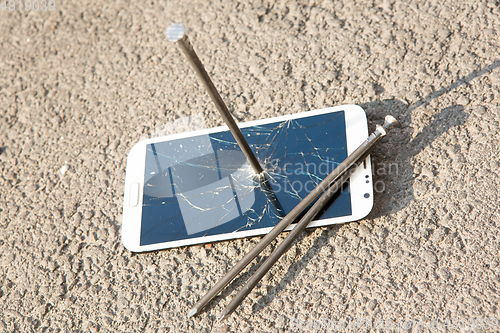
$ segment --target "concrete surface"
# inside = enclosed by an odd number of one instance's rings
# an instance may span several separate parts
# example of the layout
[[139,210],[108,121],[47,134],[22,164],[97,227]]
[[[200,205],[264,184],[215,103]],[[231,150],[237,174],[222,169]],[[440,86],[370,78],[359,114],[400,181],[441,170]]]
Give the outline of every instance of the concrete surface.
[[[265,2],[201,1],[161,1],[130,2],[118,1],[55,1],[56,11],[18,11],[0,10],[0,262],[0,332],[247,332],[400,330],[398,325],[413,331],[473,329],[499,331],[500,271],[499,153],[500,89],[500,3],[496,1],[290,1]],[[172,22],[183,22],[195,47],[232,112],[241,122],[349,103],[363,105],[372,127],[390,112],[409,126],[385,141],[372,156],[379,188],[372,214],[357,223],[309,230],[226,322],[218,326],[214,320],[256,267],[249,268],[198,316],[186,321],[186,313],[202,294],[259,240],[255,238],[134,255],[121,246],[120,230],[125,163],[128,151],[140,137],[168,122],[201,111],[210,127],[223,123],[181,52],[164,37],[164,30]]]

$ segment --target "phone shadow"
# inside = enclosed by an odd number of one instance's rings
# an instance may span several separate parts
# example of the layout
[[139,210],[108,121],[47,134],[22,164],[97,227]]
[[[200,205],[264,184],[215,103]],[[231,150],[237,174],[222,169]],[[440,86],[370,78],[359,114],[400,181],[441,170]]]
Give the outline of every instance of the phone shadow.
[[[408,104],[398,100],[383,100],[360,105],[366,112],[370,126],[369,133],[373,132],[375,125],[383,123],[385,115],[389,114],[401,121],[404,126],[402,130],[393,130],[375,149],[371,154],[374,188],[374,207],[369,215],[364,219],[369,221],[388,214],[392,214],[402,209],[410,202],[415,199],[415,173],[411,164],[411,159],[432,143],[435,139],[453,127],[461,125],[467,120],[468,116],[462,105],[454,105],[446,108],[434,115],[434,120],[422,131],[412,139],[413,130],[405,125],[412,122],[405,116],[409,109]],[[334,225],[324,229],[305,253],[288,267],[287,271],[280,281],[254,304],[253,311],[257,312],[263,310],[275,297],[288,288],[292,281],[296,280],[301,272],[308,264],[323,248],[329,244],[329,239],[336,236],[342,225]],[[297,239],[298,244],[310,235],[314,230],[309,230]],[[426,186],[431,186],[432,180],[426,180]],[[235,281],[236,286],[240,281]],[[258,269],[253,267],[251,271]]]
[[[410,160],[430,145],[439,137],[451,129],[462,125],[466,122],[469,116],[463,105],[454,104],[431,115],[419,113],[419,117],[434,118],[418,133],[414,133],[414,129],[408,126],[412,123],[412,116],[415,117],[416,109],[462,85],[468,83],[500,66],[500,60],[495,60],[492,64],[461,78],[455,82],[434,92],[412,104],[395,99],[375,101],[359,105],[366,111],[369,124],[369,132],[372,133],[376,124],[381,124],[386,115],[391,114],[402,123],[404,129],[392,131],[386,138],[384,138],[371,154],[374,186],[374,207],[369,215],[364,219],[371,220],[386,215],[395,213],[404,208],[417,197],[429,190],[440,191],[439,185],[431,178],[440,171],[431,166],[414,168]],[[253,305],[253,312],[259,312],[266,308],[280,293],[288,288],[292,281],[296,280],[301,272],[316,255],[326,246],[330,243],[329,239],[336,236],[342,225],[335,225],[323,229],[306,252],[289,266],[284,276]],[[450,147],[455,153],[453,158],[463,159],[458,146]],[[298,237],[296,242],[299,243],[314,232],[310,230]],[[235,287],[241,287],[242,279],[237,279],[231,286],[231,291]],[[256,265],[244,276],[248,276],[257,269]]]
[[[435,183],[433,178],[439,171],[433,166],[415,166],[411,164],[412,159],[433,143],[435,139],[447,132],[452,128],[463,125],[469,116],[464,110],[465,106],[455,104],[445,108],[432,115],[433,120],[420,133],[414,133],[414,129],[406,125],[412,123],[407,114],[411,113],[411,107],[402,101],[394,100],[384,100],[361,105],[367,113],[370,125],[381,123],[384,114],[390,114],[401,120],[404,127],[400,130],[395,130],[387,136],[371,154],[374,192],[374,207],[366,219],[371,220],[388,214],[392,214],[402,209],[417,197],[429,190],[440,192],[440,186]],[[448,149],[458,149],[453,146]],[[426,113],[423,117],[430,117]]]

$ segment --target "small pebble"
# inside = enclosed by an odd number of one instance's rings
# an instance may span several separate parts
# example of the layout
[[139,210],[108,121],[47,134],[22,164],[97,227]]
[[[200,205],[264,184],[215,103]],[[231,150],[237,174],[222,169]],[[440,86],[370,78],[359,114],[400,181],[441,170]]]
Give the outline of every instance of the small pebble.
[[474,108],[474,112],[478,114],[478,115],[482,115],[486,113],[487,110],[486,107],[482,106],[483,105],[479,105]]
[[361,224],[358,229],[359,229],[359,235],[362,237],[364,237],[370,234],[371,230],[366,226]]
[[8,180],[15,180],[16,178],[16,174],[14,172],[10,171],[5,174],[5,179]]
[[462,96],[458,98],[457,103],[457,104],[462,105],[466,105],[470,103],[470,99],[466,98],[468,97]]
[[33,184],[29,185],[26,188],[27,191],[30,192],[35,192],[37,190],[37,186]]
[[65,166],[61,167],[60,171],[63,176],[69,169],[69,166],[67,165],[63,165]]
[[373,299],[369,301],[367,305],[367,309],[370,311],[373,311],[377,305],[378,303],[376,299]]
[[84,219],[89,219],[93,217],[93,215],[94,215],[92,211],[88,210],[86,211],[85,211],[83,215]]
[[426,176],[430,178],[434,176],[432,170],[426,166],[425,165],[422,169],[422,175]]

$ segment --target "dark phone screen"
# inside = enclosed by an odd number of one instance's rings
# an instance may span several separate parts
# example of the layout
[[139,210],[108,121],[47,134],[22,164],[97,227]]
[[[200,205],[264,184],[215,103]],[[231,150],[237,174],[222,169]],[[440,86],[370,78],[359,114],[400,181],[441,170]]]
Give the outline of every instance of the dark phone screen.
[[[287,212],[289,212],[347,156],[345,115],[343,111],[329,113],[243,128],[240,129],[267,174],[267,182],[258,179],[229,131],[209,134],[156,143],[147,145],[140,245],[145,245],[275,226]],[[317,219],[321,219],[352,215],[350,190],[348,186]]]

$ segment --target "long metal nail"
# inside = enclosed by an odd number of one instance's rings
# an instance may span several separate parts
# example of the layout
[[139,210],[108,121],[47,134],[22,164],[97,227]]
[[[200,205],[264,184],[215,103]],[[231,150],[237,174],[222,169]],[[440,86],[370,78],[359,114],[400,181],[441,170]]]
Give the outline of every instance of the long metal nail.
[[[385,117],[385,121],[383,125],[377,125],[376,131],[361,145],[340,165],[332,173],[338,174],[335,180],[326,190],[310,209],[306,213],[287,236],[272,253],[247,282],[247,283],[223,311],[219,319],[221,321],[228,317],[240,304],[251,291],[282,255],[287,251],[298,236],[324,207],[328,204],[337,192],[352,173],[350,170],[354,170],[368,155],[373,149],[390,130],[394,128],[401,128],[401,124],[392,116],[389,115]],[[321,192],[326,189],[320,187],[321,183],[318,187]],[[336,173],[337,169],[340,172]],[[282,230],[282,228],[277,229]]]
[[177,43],[187,58],[205,87],[209,95],[216,106],[226,124],[235,138],[237,143],[246,157],[256,174],[261,174],[264,170],[262,168],[232,116],[201,62],[194,50],[186,34],[186,30],[183,24],[180,23],[170,24],[166,31],[167,40]]
[[[267,234],[261,239],[259,243],[228,271],[225,276],[216,283],[194,306],[189,312],[188,318],[198,313],[204,307],[224,288],[256,257],[285,229],[293,222],[326,190],[334,183],[338,181],[346,171],[358,161],[363,160],[385,135],[393,128],[401,127],[400,123],[392,116],[387,116],[383,126],[378,125],[375,132],[367,139],[350,155],[340,164],[315,188],[298,204]],[[222,317],[224,317],[230,312],[229,309],[223,313]]]

